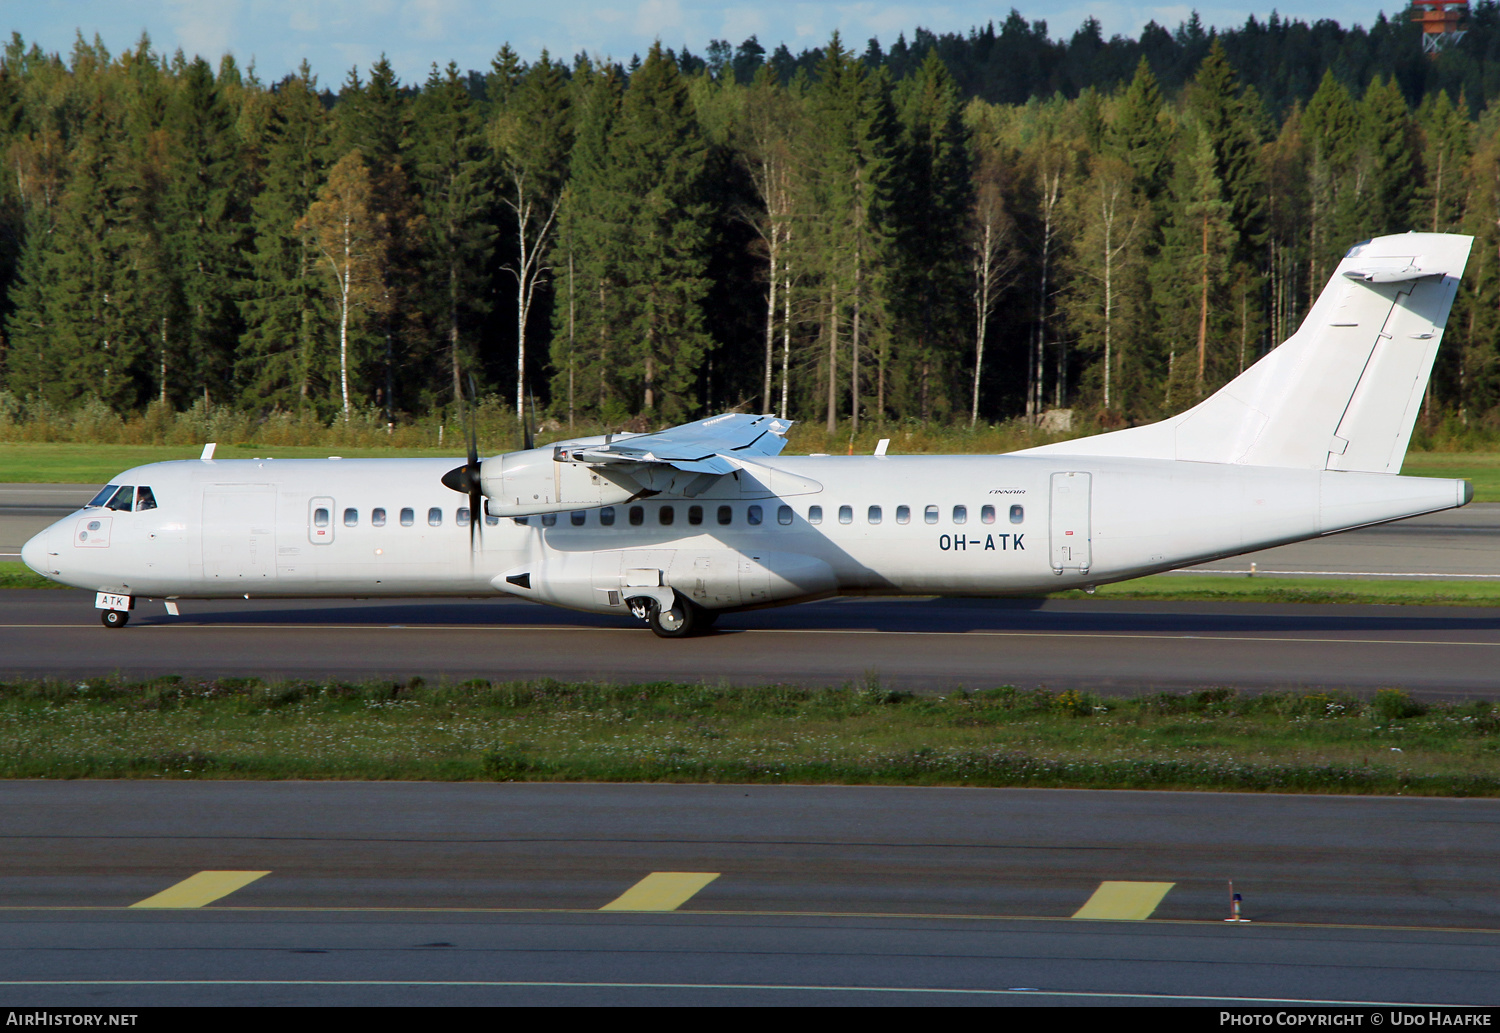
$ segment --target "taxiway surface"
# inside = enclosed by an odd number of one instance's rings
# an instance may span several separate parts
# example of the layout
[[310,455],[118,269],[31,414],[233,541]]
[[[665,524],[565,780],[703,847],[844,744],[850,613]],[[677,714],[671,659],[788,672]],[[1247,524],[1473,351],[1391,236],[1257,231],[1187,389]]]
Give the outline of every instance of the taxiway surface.
[[[0,1003],[26,1005],[225,1003],[1231,1003],[1237,1000],[1500,1004],[1500,802],[1034,790],[501,784],[0,782]],[[640,886],[688,879],[685,893],[641,897]],[[1230,879],[1251,923],[1227,924]],[[219,879],[216,897],[190,900],[182,888]]]
[[1493,695],[1500,689],[1500,612],[1493,608],[1319,605],[1083,600],[845,599],[725,616],[711,633],[688,640],[660,640],[631,618],[573,613],[513,599],[337,601],[183,601],[179,618],[144,600],[125,629],[102,628],[90,593],[70,590],[0,591],[0,677],[68,677],[106,674],[365,679],[533,679],[828,684],[869,681],[918,691],[1005,685],[1135,691],[1223,685],[1251,689],[1310,687],[1367,691],[1392,685],[1434,697]]

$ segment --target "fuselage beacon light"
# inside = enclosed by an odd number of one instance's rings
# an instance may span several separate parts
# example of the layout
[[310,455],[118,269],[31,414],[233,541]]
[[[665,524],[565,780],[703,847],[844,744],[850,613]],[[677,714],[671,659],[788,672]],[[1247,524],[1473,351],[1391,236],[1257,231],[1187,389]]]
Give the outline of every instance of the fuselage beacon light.
[[1398,475],[1471,243],[1468,236],[1413,233],[1369,240],[1350,249],[1295,335],[1194,408],[1162,422],[1000,456],[781,456],[788,423],[772,416],[726,414],[652,434],[578,439],[455,465],[453,460],[198,460],[151,464],[122,472],[86,507],[38,534],[23,549],[25,564],[55,581],[94,591],[106,626],[123,626],[138,597],[161,598],[175,614],[177,598],[509,595],[595,613],[634,614],[664,638],[692,634],[722,613],[846,594],[1003,595],[1092,586],[1461,505],[1473,498],[1468,482]]

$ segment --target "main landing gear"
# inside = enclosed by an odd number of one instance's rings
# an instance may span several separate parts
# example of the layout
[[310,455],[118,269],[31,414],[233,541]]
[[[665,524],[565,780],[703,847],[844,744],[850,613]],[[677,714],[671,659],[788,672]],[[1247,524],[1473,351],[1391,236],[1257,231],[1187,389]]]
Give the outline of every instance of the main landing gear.
[[670,608],[663,608],[658,600],[650,597],[641,597],[629,600],[632,613],[639,618],[645,620],[654,634],[663,638],[673,638],[688,637],[705,631],[711,627],[717,618],[718,612],[708,610],[678,595]]
[[102,610],[100,614],[101,622],[105,628],[120,628],[126,625],[129,619],[129,615],[128,611],[115,610]]

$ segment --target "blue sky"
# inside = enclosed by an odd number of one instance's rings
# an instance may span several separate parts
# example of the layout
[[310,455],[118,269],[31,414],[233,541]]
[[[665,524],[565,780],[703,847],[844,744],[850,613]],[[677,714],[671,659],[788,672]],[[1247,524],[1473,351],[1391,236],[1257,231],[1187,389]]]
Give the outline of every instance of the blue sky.
[[[627,60],[632,53],[644,53],[654,39],[701,54],[711,38],[724,38],[735,44],[755,33],[768,50],[783,41],[795,52],[824,43],[835,28],[858,49],[873,35],[887,45],[919,24],[938,32],[958,31],[1004,17],[1013,5],[1028,19],[1045,19],[1052,37],[1067,36],[1088,16],[1098,18],[1107,34],[1135,35],[1152,18],[1172,29],[1196,8],[1207,25],[1240,26],[1251,13],[1265,19],[1274,8],[1230,3],[1178,4],[1103,3],[1096,0],[1019,1],[1013,4],[959,0],[937,3],[823,2],[791,0],[389,0],[0,0],[5,35],[15,31],[49,51],[68,51],[78,29],[91,39],[97,33],[113,54],[133,44],[144,29],[158,50],[201,54],[214,61],[231,51],[244,67],[253,61],[262,80],[276,81],[306,58],[324,85],[336,86],[351,66],[365,67],[385,52],[403,81],[421,81],[433,63],[457,62],[462,69],[484,69],[505,40],[530,61],[544,48],[566,59],[581,51]],[[1336,19],[1345,25],[1371,23],[1381,7],[1342,0],[1293,0],[1278,7],[1284,17]],[[1403,6],[1386,5],[1388,17]]]

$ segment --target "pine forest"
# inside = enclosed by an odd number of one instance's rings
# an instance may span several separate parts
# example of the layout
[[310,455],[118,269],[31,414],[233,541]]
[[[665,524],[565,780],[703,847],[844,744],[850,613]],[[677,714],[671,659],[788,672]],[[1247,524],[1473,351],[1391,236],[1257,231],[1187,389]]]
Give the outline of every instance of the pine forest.
[[661,46],[621,63],[583,55],[525,61],[504,43],[486,70],[434,63],[424,82],[401,82],[385,59],[329,82],[307,66],[272,83],[232,59],[157,53],[147,37],[119,55],[81,36],[65,56],[11,37],[0,73],[0,423],[83,408],[125,417],[224,407],[246,415],[396,427],[452,410],[470,388],[512,422],[528,410],[555,428],[646,429],[727,410],[773,412],[845,435],[902,423],[964,428],[1015,421],[1109,428],[1149,421],[1194,404],[1293,333],[1344,251],[1365,237],[1411,230],[1469,233],[1477,238],[1425,405],[1422,424],[1500,428],[1500,103],[1500,5],[1480,0],[1462,43],[1428,57],[1408,12],[1361,28],[1272,18],[1217,32],[1191,20],[1106,39],[1094,20],[1059,38],[1013,11],[1004,22],[944,35],[921,29],[887,47],[838,38],[803,53],[714,40],[700,54]]

